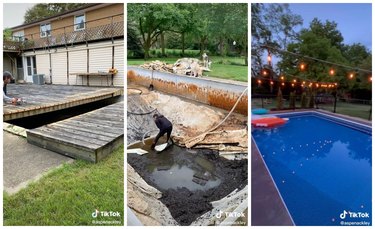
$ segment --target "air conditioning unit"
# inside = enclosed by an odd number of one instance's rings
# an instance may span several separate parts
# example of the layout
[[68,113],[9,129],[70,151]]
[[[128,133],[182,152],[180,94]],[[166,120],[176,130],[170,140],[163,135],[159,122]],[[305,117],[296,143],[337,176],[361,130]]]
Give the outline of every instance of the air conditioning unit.
[[43,85],[45,84],[45,80],[44,79],[45,75],[43,74],[34,74],[33,77],[33,84]]

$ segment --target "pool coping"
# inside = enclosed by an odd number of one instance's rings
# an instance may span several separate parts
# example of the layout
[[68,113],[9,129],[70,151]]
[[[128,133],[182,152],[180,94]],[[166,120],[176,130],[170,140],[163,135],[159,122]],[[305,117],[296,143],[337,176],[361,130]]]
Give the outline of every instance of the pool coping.
[[314,112],[326,115],[332,116],[336,118],[347,119],[346,121],[356,122],[357,123],[368,126],[372,126],[372,121],[366,120],[361,118],[349,116],[347,115],[336,113],[331,112],[326,110],[318,109],[298,109],[300,110],[290,111],[292,110],[282,111],[272,111],[268,114],[278,115],[279,114],[294,114],[299,113]]
[[295,224],[277,187],[264,160],[263,159],[253,137],[251,137],[251,200],[251,226],[294,226]]
[[[252,199],[251,210],[252,208],[251,223],[252,226],[284,226],[288,221],[288,216],[291,223],[286,225],[295,225],[292,217],[289,211],[267,166],[252,135],[251,137],[251,145],[252,159],[251,163],[252,183],[252,196],[251,201]],[[317,110],[305,109],[306,110],[292,111],[271,112],[270,114],[279,115],[286,115],[290,114],[297,115],[303,115],[316,113],[320,115],[327,116],[346,122],[363,126],[365,128],[369,128],[372,132],[372,123],[373,122],[357,118],[321,110]],[[254,180],[255,180],[262,176],[269,181],[263,181],[261,185],[255,187]],[[275,212],[275,211],[279,213],[277,217],[270,218],[269,215]],[[252,170],[257,167],[258,171]],[[258,214],[259,210],[261,214]]]

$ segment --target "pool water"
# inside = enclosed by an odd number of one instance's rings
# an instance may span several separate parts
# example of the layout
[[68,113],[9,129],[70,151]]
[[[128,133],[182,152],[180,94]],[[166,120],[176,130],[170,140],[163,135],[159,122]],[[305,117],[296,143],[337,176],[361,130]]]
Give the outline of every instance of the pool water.
[[[372,163],[371,148],[372,142],[370,134],[330,121],[317,115],[302,115],[294,117],[290,117],[288,122],[283,126],[271,129],[256,129],[251,133],[254,139],[293,220],[296,225],[341,225],[342,221],[349,222],[360,222],[365,221],[371,225],[372,210],[371,201],[371,175]],[[349,213],[365,213],[357,215],[361,218]]]

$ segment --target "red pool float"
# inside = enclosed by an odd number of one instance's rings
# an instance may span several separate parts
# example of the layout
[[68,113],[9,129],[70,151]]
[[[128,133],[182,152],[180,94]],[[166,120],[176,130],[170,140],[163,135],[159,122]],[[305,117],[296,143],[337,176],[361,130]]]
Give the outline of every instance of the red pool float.
[[251,121],[252,125],[256,127],[273,127],[285,124],[286,122],[286,120],[282,118],[274,117],[269,117],[265,118],[262,118],[254,120]]

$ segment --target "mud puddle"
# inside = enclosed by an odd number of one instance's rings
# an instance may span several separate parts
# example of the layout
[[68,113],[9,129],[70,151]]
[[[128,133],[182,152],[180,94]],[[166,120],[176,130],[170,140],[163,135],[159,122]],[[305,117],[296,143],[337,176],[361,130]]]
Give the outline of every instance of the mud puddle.
[[[247,160],[237,161],[230,161],[220,157],[217,152],[210,150],[190,150],[173,145],[160,153],[150,150],[151,140],[147,140],[145,146],[141,143],[130,148],[141,148],[150,152],[141,156],[136,154],[128,154],[128,162],[143,178],[147,183],[155,187],[163,193],[163,197],[160,200],[167,206],[175,220],[182,225],[189,225],[200,216],[212,209],[210,202],[221,199],[237,188],[242,189],[247,183]],[[158,142],[165,142],[165,139]]]

